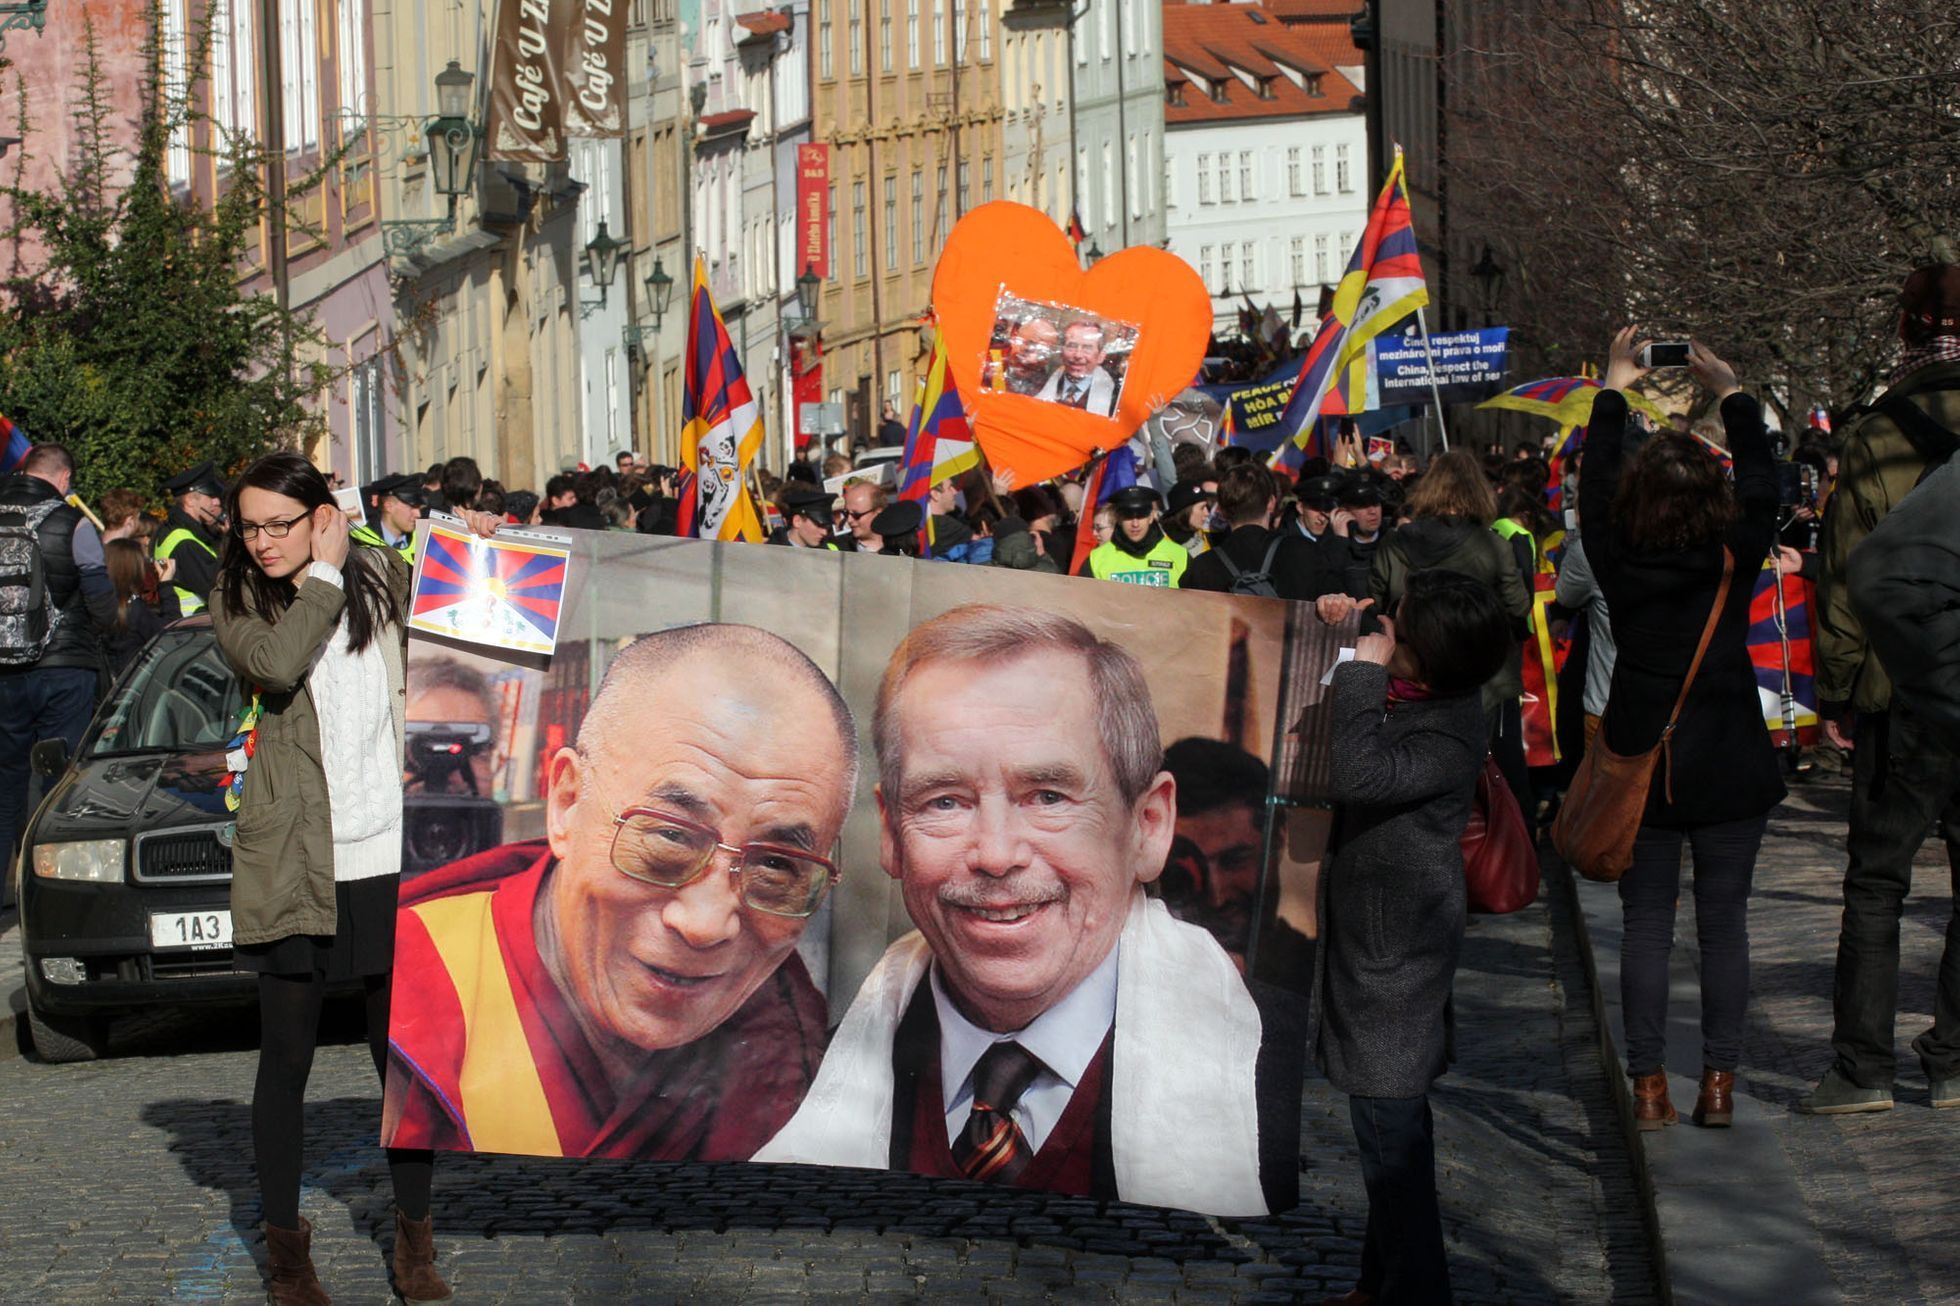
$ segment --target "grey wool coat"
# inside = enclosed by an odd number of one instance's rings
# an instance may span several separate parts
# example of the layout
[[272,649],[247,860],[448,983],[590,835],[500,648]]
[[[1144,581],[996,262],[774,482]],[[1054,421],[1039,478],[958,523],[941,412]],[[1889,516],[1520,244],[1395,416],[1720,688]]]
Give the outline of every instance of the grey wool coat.
[[1446,1010],[1465,930],[1466,896],[1460,844],[1487,749],[1486,721],[1478,693],[1387,705],[1388,675],[1381,666],[1353,661],[1338,668],[1331,689],[1332,795],[1337,807],[1330,865],[1322,877],[1315,1058],[1333,1086],[1351,1095],[1406,1098],[1424,1095],[1446,1068]]

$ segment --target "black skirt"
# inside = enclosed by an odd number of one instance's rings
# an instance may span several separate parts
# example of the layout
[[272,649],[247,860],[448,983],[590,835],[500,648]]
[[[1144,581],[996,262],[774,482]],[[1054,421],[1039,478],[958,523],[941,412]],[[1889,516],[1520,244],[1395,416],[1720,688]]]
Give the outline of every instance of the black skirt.
[[266,944],[241,945],[235,948],[234,963],[239,971],[294,977],[314,976],[333,982],[385,974],[393,968],[399,874],[390,874],[336,883],[336,931],[334,935],[290,935]]

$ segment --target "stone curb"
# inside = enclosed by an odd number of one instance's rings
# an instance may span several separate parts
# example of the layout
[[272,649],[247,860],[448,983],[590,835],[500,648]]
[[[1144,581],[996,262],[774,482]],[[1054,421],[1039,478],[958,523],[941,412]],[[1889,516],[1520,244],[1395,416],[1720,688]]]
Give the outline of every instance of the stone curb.
[[1599,1055],[1626,1147],[1640,1200],[1640,1213],[1658,1293],[1664,1306],[1672,1306],[1674,1297],[1653,1174],[1633,1116],[1633,1105],[1629,1084],[1621,1068],[1601,987],[1591,934],[1574,885],[1575,872],[1551,848],[1548,835],[1540,850],[1540,859],[1550,894],[1571,925],[1588,985],[1588,997],[1597,1032]]

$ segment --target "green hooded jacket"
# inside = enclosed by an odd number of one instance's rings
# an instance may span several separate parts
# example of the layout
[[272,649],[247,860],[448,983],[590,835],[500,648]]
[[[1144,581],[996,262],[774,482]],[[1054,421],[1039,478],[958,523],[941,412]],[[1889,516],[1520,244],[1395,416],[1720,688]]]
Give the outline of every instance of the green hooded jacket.
[[[334,628],[346,603],[344,589],[322,579],[305,579],[287,610],[271,620],[254,611],[230,611],[215,584],[210,596],[211,617],[220,649],[249,692],[261,694],[257,748],[247,768],[236,823],[231,900],[234,942],[240,945],[266,944],[291,935],[334,935],[337,926],[332,828],[318,717],[307,681],[317,652]],[[406,626],[396,621],[377,635],[386,661],[398,752],[405,739]],[[350,550],[347,566],[382,566],[399,611],[405,610],[409,572],[392,550],[356,546]]]

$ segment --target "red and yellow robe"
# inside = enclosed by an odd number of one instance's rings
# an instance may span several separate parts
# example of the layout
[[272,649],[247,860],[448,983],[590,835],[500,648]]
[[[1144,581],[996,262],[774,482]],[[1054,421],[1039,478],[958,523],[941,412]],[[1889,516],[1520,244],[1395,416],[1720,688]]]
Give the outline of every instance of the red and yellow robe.
[[499,847],[408,881],[401,888],[382,1139],[386,1146],[561,1156],[713,1161],[746,1160],[791,1117],[815,1076],[825,1043],[825,1005],[799,957],[793,953],[724,1024],[688,1045],[651,1054],[627,1091],[617,1092],[540,955],[532,924],[538,896],[555,863],[543,840]]

